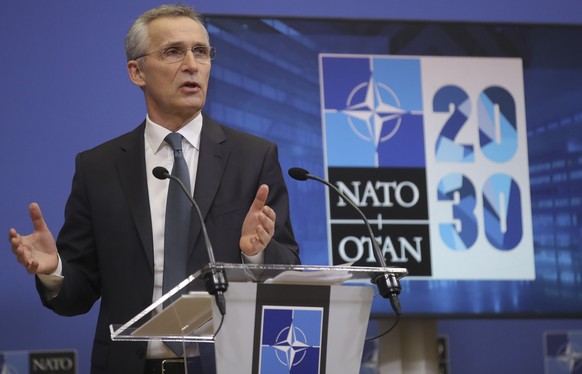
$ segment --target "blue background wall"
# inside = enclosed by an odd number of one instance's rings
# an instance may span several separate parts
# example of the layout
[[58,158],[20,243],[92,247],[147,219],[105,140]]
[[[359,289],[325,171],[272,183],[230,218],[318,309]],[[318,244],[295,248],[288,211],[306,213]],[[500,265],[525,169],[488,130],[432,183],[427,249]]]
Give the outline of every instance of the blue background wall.
[[[447,1],[340,1],[252,2],[206,0],[193,4],[210,16],[209,30],[219,45],[219,58],[214,66],[207,110],[215,119],[269,138],[279,144],[283,169],[298,165],[323,176],[317,72],[317,65],[305,51],[315,55],[319,52],[481,55],[522,55],[536,68],[526,72],[526,93],[530,146],[535,153],[529,158],[533,192],[543,197],[533,203],[537,266],[551,263],[553,277],[529,298],[532,306],[555,303],[556,310],[561,310],[559,300],[569,300],[568,317],[579,317],[581,270],[578,260],[580,228],[576,220],[580,207],[555,208],[555,194],[577,197],[580,189],[560,184],[554,175],[575,173],[579,164],[582,88],[581,47],[582,3],[578,1],[481,1],[477,2]],[[145,111],[141,93],[127,78],[122,39],[136,15],[160,3],[156,1],[125,2],[60,0],[56,1],[25,0],[4,2],[0,15],[0,112],[2,116],[0,151],[2,182],[0,186],[0,231],[16,226],[22,233],[31,230],[26,206],[34,200],[40,204],[50,228],[56,234],[61,225],[64,204],[69,191],[75,154],[131,129],[142,121]],[[450,336],[452,373],[543,373],[543,330],[582,329],[579,319],[452,320],[456,315],[438,312],[441,333]],[[41,307],[32,278],[17,264],[6,243],[0,255],[0,351],[62,349],[78,349],[81,373],[87,371],[97,307],[86,316],[62,318]],[[294,220],[305,263],[326,263],[327,240],[321,226],[325,219],[324,192],[319,185],[289,181]],[[422,312],[423,300],[437,294],[446,313],[451,294],[469,301],[484,293],[514,301],[507,288],[519,290],[522,284],[490,283],[491,287],[474,289],[472,284],[461,286],[450,281],[446,284],[406,283],[403,295],[403,310]],[[262,68],[227,51],[235,35],[239,44],[245,42],[242,29],[251,30],[247,46],[276,46],[273,63]],[[284,117],[276,114],[283,102],[295,109]],[[223,17],[227,15],[261,15],[268,19]],[[544,47],[532,56],[531,39]],[[536,86],[527,88],[528,74],[536,76]],[[468,29],[474,40],[454,37]],[[347,23],[349,18],[369,18],[370,22]],[[436,21],[428,23],[391,23],[378,21]],[[540,23],[561,25],[531,29],[527,27]],[[524,355],[537,358],[528,362],[514,358]],[[343,19],[339,21],[318,22],[319,17]],[[561,61],[551,59],[557,52],[566,57]],[[298,17],[302,19],[274,19],[269,16]],[[440,286],[451,287],[449,294],[441,292]],[[283,34],[290,43],[277,44]],[[497,37],[489,28],[499,24]],[[508,330],[515,341],[502,338]],[[269,112],[257,113],[257,108],[271,108]],[[467,21],[479,23],[473,26],[458,24]],[[566,217],[570,225],[557,224]],[[239,73],[243,67],[254,74]],[[262,80],[263,73],[269,73],[271,78]],[[226,90],[230,99],[221,98]],[[304,70],[292,71],[298,65]],[[279,83],[271,77],[282,77]],[[569,45],[566,40],[579,41]]]

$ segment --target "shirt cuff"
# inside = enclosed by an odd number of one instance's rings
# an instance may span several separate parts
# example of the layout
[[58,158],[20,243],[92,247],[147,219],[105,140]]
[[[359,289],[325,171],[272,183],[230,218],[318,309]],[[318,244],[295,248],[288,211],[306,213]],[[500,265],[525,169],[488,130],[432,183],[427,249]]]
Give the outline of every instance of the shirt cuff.
[[38,277],[45,289],[46,295],[49,299],[56,297],[61,290],[64,279],[62,275],[62,262],[60,256],[56,255],[58,256],[58,264],[57,268],[53,273],[49,275],[43,274],[39,274]]
[[264,251],[262,251],[257,254],[253,256],[246,255],[244,252],[241,252],[241,256],[243,261],[243,263],[252,264],[263,264],[264,262]]

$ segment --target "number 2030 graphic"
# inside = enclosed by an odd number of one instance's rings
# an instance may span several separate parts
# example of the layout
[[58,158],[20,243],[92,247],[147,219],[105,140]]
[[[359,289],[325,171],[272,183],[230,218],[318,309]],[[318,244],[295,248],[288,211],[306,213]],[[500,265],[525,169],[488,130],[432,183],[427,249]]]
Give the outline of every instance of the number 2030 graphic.
[[[436,163],[442,165],[461,165],[478,168],[475,155],[478,150],[492,165],[502,165],[512,161],[518,150],[518,127],[516,121],[516,108],[515,101],[510,92],[499,86],[491,86],[483,89],[477,97],[472,98],[458,85],[446,85],[439,89],[433,97],[432,106],[433,113],[449,113],[437,136],[433,152]],[[450,249],[459,251],[470,250],[476,242],[479,234],[479,224],[482,223],[484,235],[489,243],[496,249],[504,251],[511,250],[519,244],[523,237],[522,206],[522,198],[519,185],[512,175],[502,172],[494,172],[495,167],[481,184],[476,186],[471,177],[461,172],[452,172],[441,177],[437,187],[437,199],[441,202],[450,202],[451,212],[451,222],[439,223],[439,231],[441,239]],[[478,141],[474,144],[461,142],[457,137],[472,115],[476,119],[478,130]],[[479,212],[476,205],[479,199],[483,202]]]

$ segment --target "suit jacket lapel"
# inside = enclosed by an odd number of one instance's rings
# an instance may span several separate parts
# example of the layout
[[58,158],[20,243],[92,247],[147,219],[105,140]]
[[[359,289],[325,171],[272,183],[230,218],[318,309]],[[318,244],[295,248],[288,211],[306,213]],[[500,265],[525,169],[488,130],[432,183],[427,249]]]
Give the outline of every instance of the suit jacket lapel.
[[125,193],[134,222],[152,272],[154,267],[153,256],[153,237],[151,223],[151,215],[149,203],[145,165],[145,153],[144,136],[145,122],[129,134],[126,143],[121,146],[121,153],[116,165],[119,177]]
[[[229,154],[229,148],[225,143],[226,137],[220,125],[208,118],[204,116],[200,144],[200,150],[196,180],[195,185],[194,198],[199,206],[203,217],[206,218],[221,182],[225,167]],[[200,226],[198,218],[193,216],[192,225],[192,232],[190,248],[194,248],[194,244],[197,240],[200,233]]]

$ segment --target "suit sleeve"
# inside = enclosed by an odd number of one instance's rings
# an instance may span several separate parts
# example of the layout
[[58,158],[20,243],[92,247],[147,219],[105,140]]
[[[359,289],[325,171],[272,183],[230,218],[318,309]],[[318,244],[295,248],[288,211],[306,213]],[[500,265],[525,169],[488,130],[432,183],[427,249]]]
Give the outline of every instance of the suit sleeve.
[[97,258],[93,234],[89,203],[86,194],[86,189],[82,167],[82,155],[77,155],[75,162],[75,174],[73,179],[71,193],[66,204],[64,224],[57,238],[57,247],[62,260],[64,281],[61,290],[55,298],[48,300],[43,287],[37,277],[37,288],[42,301],[45,306],[59,314],[68,316],[82,314],[88,312],[100,295],[100,283]]
[[272,144],[266,152],[265,161],[261,184],[264,183],[268,185],[270,190],[267,203],[276,213],[276,218],[275,233],[265,250],[264,264],[300,264],[299,253],[299,247],[295,240],[291,222],[288,193],[278,157],[278,150],[276,145]]

